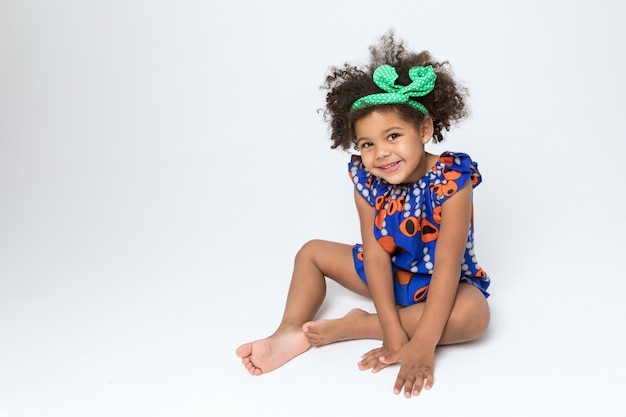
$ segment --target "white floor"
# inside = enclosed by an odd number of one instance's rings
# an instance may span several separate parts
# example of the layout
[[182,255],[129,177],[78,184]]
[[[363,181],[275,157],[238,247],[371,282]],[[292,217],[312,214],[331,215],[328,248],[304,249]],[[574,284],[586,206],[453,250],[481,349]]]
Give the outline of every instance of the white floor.
[[[432,416],[533,416],[576,415],[623,416],[625,383],[623,277],[626,225],[623,214],[623,184],[626,41],[620,2],[601,0],[589,5],[563,1],[494,2],[337,2],[225,1],[91,2],[10,0],[0,3],[0,285],[0,416],[284,416],[417,414]],[[280,318],[295,253],[306,240],[320,238],[353,243],[360,239],[346,168],[348,155],[329,149],[326,127],[317,112],[324,99],[318,89],[328,66],[367,59],[367,47],[390,26],[413,48],[430,49],[439,59],[447,59],[472,92],[472,118],[451,132],[446,143],[430,149],[468,151],[478,162],[485,180],[475,193],[478,259],[492,277],[492,322],[488,335],[475,343],[439,349],[435,387],[418,398],[407,400],[391,393],[397,367],[374,374],[357,370],[359,356],[379,343],[369,339],[312,349],[273,373],[256,378],[246,373],[233,352],[240,343],[269,335]],[[327,302],[318,316],[334,318],[357,306],[372,311],[372,303],[329,282]]]

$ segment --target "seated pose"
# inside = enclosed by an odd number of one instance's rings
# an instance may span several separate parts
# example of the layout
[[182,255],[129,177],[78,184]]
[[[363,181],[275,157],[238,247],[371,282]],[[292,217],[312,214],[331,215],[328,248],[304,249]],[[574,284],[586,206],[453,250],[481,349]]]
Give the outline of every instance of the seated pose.
[[[391,30],[370,48],[371,62],[363,68],[347,65],[331,68],[323,87],[327,92],[325,117],[330,122],[332,147],[358,151],[347,165],[354,188],[354,198],[360,222],[362,244],[352,245],[316,240],[306,243],[297,254],[283,317],[275,332],[266,338],[241,345],[236,351],[246,369],[255,376],[270,372],[310,348],[340,341],[368,338],[382,340],[382,346],[365,353],[358,364],[360,369],[376,372],[392,364],[401,364],[393,391],[408,398],[432,387],[434,379],[434,359],[437,345],[461,343],[480,337],[488,327],[490,315],[487,299],[490,279],[477,262],[474,245],[472,192],[482,179],[475,162],[467,154],[447,151],[438,155],[427,153],[424,146],[430,141],[441,142],[445,131],[468,114],[465,99],[468,91],[456,82],[447,62],[436,62],[428,52],[410,53]],[[341,318],[330,320],[314,320],[326,294],[326,278],[330,278],[349,290],[372,299],[376,315],[355,308]]]

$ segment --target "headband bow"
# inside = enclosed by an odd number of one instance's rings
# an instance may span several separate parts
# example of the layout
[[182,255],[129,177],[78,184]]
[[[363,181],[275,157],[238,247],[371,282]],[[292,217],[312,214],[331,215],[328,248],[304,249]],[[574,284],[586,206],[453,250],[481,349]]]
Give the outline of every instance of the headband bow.
[[388,104],[406,104],[416,108],[426,115],[428,115],[428,111],[424,105],[416,101],[411,99],[411,97],[421,97],[431,92],[434,88],[436,75],[431,65],[424,67],[417,66],[413,67],[409,70],[409,76],[412,81],[408,86],[396,86],[395,81],[399,78],[396,69],[389,65],[384,65],[377,67],[373,74],[374,83],[387,93],[370,94],[355,101],[350,109],[355,110],[370,106]]

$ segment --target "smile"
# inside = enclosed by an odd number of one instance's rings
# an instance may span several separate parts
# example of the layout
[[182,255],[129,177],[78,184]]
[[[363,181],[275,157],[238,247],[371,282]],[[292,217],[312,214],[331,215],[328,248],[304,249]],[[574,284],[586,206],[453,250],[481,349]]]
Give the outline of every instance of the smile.
[[389,173],[395,171],[400,164],[400,162],[395,162],[385,165],[379,166],[379,169],[386,173]]

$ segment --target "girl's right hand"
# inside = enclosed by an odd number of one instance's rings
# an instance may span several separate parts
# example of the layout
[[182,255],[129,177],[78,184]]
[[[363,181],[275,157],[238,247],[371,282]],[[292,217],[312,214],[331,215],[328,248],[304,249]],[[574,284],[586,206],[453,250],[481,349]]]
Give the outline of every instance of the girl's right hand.
[[381,357],[388,356],[390,352],[386,351],[385,347],[382,347],[371,350],[363,355],[361,361],[357,363],[360,370],[365,370],[372,369],[372,372],[375,373],[389,365],[383,363],[378,359]]
[[394,341],[384,341],[382,347],[376,348],[362,355],[361,359],[358,363],[359,370],[365,370],[372,369],[372,372],[375,373],[391,364],[386,364],[380,361],[380,357],[388,357],[393,353],[399,351],[401,347],[405,345],[409,340],[405,333],[403,332],[397,336]]

